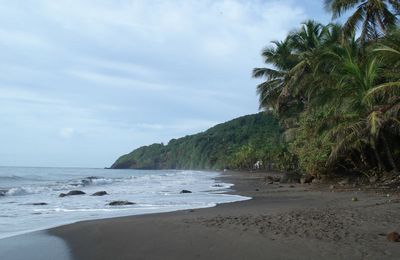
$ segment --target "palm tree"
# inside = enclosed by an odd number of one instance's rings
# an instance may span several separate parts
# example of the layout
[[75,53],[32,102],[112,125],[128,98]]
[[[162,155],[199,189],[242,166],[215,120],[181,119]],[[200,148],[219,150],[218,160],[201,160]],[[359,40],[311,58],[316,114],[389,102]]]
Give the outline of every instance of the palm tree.
[[305,94],[306,89],[312,78],[312,64],[317,56],[316,53],[329,37],[325,36],[333,31],[328,30],[332,25],[326,26],[311,20],[303,23],[300,29],[289,34],[283,42],[273,41],[274,46],[265,48],[262,53],[266,64],[272,65],[273,68],[255,68],[253,71],[253,77],[258,78],[264,78],[267,80],[257,86],[257,92],[260,98],[260,108],[273,109],[278,113],[282,105],[292,105],[298,107],[306,101]]
[[272,110],[279,111],[279,103],[278,101],[287,81],[289,71],[296,63],[296,59],[292,52],[292,48],[290,44],[291,39],[288,37],[283,41],[273,41],[274,46],[265,48],[262,53],[265,63],[270,64],[275,68],[254,68],[252,75],[255,78],[264,78],[267,80],[257,86],[257,93],[259,96],[259,105],[260,109]]
[[312,20],[305,21],[299,30],[292,32],[289,36],[291,39],[291,44],[297,57],[298,63],[290,69],[290,80],[287,85],[286,94],[289,95],[289,94],[297,96],[304,101],[306,100],[304,93],[312,80],[312,67],[315,62],[316,57],[318,57],[318,52],[324,44],[329,26],[325,26]]
[[384,63],[388,64],[392,70],[396,70],[392,73],[396,73],[397,77],[399,75],[400,65],[400,27],[395,27],[390,30],[385,37],[378,42],[376,46],[373,46],[373,52],[377,53],[383,59]]
[[381,171],[384,167],[384,163],[378,150],[379,144],[384,148],[385,156],[393,171],[399,172],[388,143],[386,136],[388,132],[397,129],[395,134],[399,135],[400,123],[398,119],[400,108],[400,100],[394,91],[387,91],[395,86],[400,87],[400,81],[389,82],[387,81],[381,82],[380,74],[382,66],[379,64],[378,60],[375,56],[369,60],[358,59],[354,52],[348,47],[344,47],[345,49],[340,56],[336,53],[332,58],[337,60],[337,66],[333,67],[332,75],[336,78],[337,85],[332,87],[336,90],[336,98],[332,102],[337,110],[335,119],[336,121],[328,131],[327,137],[333,140],[335,144],[330,155],[330,162],[334,161],[343,153],[353,150],[359,151],[361,153],[369,147],[372,149]]
[[[399,173],[395,155],[399,155],[400,119],[400,37],[399,28],[395,26],[389,29],[391,15],[383,10],[388,9],[392,14],[396,23],[399,10],[399,0],[385,1],[332,0],[327,2],[336,12],[336,16],[358,4],[356,12],[346,24],[345,28],[332,24],[325,26],[313,21],[306,21],[299,30],[291,32],[284,41],[274,41],[272,46],[264,49],[262,55],[268,67],[253,69],[253,77],[266,80],[257,86],[260,108],[275,111],[285,131],[283,135],[290,144],[288,149],[296,156],[305,159],[300,163],[303,169],[321,169],[330,153],[328,164],[337,165],[338,159],[350,155],[365,159],[351,158],[351,163],[357,169],[361,164],[371,170],[376,163],[380,171],[389,170]],[[361,40],[356,40],[354,32],[348,35],[349,25],[353,24],[352,32],[359,23],[353,23],[357,17],[364,19]],[[378,38],[383,32],[386,37]],[[374,9],[374,4],[381,9]],[[314,134],[306,134],[310,131]]]
[[335,19],[343,15],[344,12],[355,9],[354,13],[348,18],[344,26],[344,35],[354,35],[357,28],[361,28],[361,33],[360,37],[361,45],[364,46],[367,41],[378,39],[382,34],[386,34],[387,30],[392,26],[395,26],[398,20],[397,17],[400,12],[400,4],[399,0],[325,0],[326,9],[332,12],[332,19]]

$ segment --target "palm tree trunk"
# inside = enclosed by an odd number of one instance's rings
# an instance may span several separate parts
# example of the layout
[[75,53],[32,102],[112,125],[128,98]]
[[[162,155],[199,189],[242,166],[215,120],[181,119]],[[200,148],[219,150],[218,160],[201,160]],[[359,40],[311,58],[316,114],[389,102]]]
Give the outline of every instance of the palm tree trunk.
[[398,169],[394,160],[387,141],[383,133],[382,132],[381,138],[384,148],[387,158],[393,170],[396,174],[399,174],[399,169]]
[[383,163],[380,157],[375,144],[373,144],[372,147],[372,149],[377,160],[378,164],[378,168],[379,172],[382,172],[383,168]]

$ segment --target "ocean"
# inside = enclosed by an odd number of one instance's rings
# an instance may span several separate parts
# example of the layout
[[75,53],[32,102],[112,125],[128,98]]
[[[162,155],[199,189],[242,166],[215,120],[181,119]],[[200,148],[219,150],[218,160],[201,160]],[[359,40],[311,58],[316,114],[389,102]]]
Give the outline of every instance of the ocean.
[[[121,170],[86,168],[51,168],[29,167],[0,167],[0,238],[3,238],[84,220],[164,212],[179,210],[212,207],[219,203],[225,203],[250,199],[242,196],[226,194],[232,185],[215,179],[221,174],[216,172],[181,170]],[[87,194],[81,195],[59,197],[60,193],[66,193],[72,190],[80,190]],[[110,206],[109,203],[116,200],[133,202],[136,204],[123,206]],[[90,196],[97,191],[106,191],[109,195],[101,196]],[[182,190],[188,190],[193,193],[181,193]]]

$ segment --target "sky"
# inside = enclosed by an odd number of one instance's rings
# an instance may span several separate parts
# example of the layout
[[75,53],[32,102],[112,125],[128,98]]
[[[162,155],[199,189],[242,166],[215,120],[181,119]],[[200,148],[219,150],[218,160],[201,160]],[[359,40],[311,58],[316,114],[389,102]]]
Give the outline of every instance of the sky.
[[271,41],[283,39],[288,32],[298,27],[300,23],[311,18],[327,23],[331,18],[323,9],[321,0],[279,0],[229,1],[209,0],[199,1],[183,0],[179,1],[81,0],[14,0],[1,2],[0,14],[0,165],[7,166],[94,167],[108,167],[121,155],[141,146],[157,142],[167,143],[171,139],[203,131],[216,124],[244,115],[258,112],[258,101],[255,89],[258,81],[251,78],[251,68],[264,66],[259,52]]

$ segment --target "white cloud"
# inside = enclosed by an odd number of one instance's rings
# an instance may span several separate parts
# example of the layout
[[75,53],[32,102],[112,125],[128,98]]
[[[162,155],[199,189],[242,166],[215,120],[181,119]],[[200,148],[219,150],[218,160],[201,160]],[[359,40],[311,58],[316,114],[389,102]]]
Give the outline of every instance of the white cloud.
[[184,119],[186,120],[181,120],[176,122],[172,122],[164,124],[154,123],[140,123],[133,125],[138,129],[143,129],[147,131],[176,131],[180,132],[189,131],[202,131],[213,126],[219,122],[207,120],[202,120]]
[[92,58],[86,58],[78,57],[75,64],[79,64],[79,67],[92,67],[98,69],[105,69],[114,71],[131,75],[131,76],[150,77],[154,77],[155,73],[159,74],[164,72],[160,71],[156,71],[149,67],[139,64],[131,62],[127,62],[108,60],[104,59]]
[[[139,49],[152,48],[154,44],[161,44],[175,46],[186,46],[203,49],[207,54],[213,47],[225,51],[221,45],[229,48],[252,44],[265,44],[266,40],[271,40],[281,36],[295,24],[306,17],[303,10],[292,5],[292,1],[193,1],[117,1],[113,2],[107,1],[97,1],[95,6],[91,2],[81,1],[61,0],[57,1],[42,1],[44,11],[57,23],[80,36],[96,39],[100,45],[126,47],[127,44]],[[155,49],[154,54],[164,51]],[[211,56],[217,52],[210,52]]]
[[0,100],[7,101],[24,102],[37,103],[41,103],[54,104],[52,105],[63,103],[63,101],[61,100],[57,100],[57,99],[53,97],[49,97],[17,86],[10,86],[0,85]]
[[149,82],[134,79],[129,77],[110,75],[104,74],[106,73],[101,73],[90,71],[67,70],[66,73],[79,78],[89,81],[97,83],[100,85],[103,85],[111,87],[116,88],[120,87],[121,88],[141,90],[164,90],[168,88],[168,86],[160,84]]

